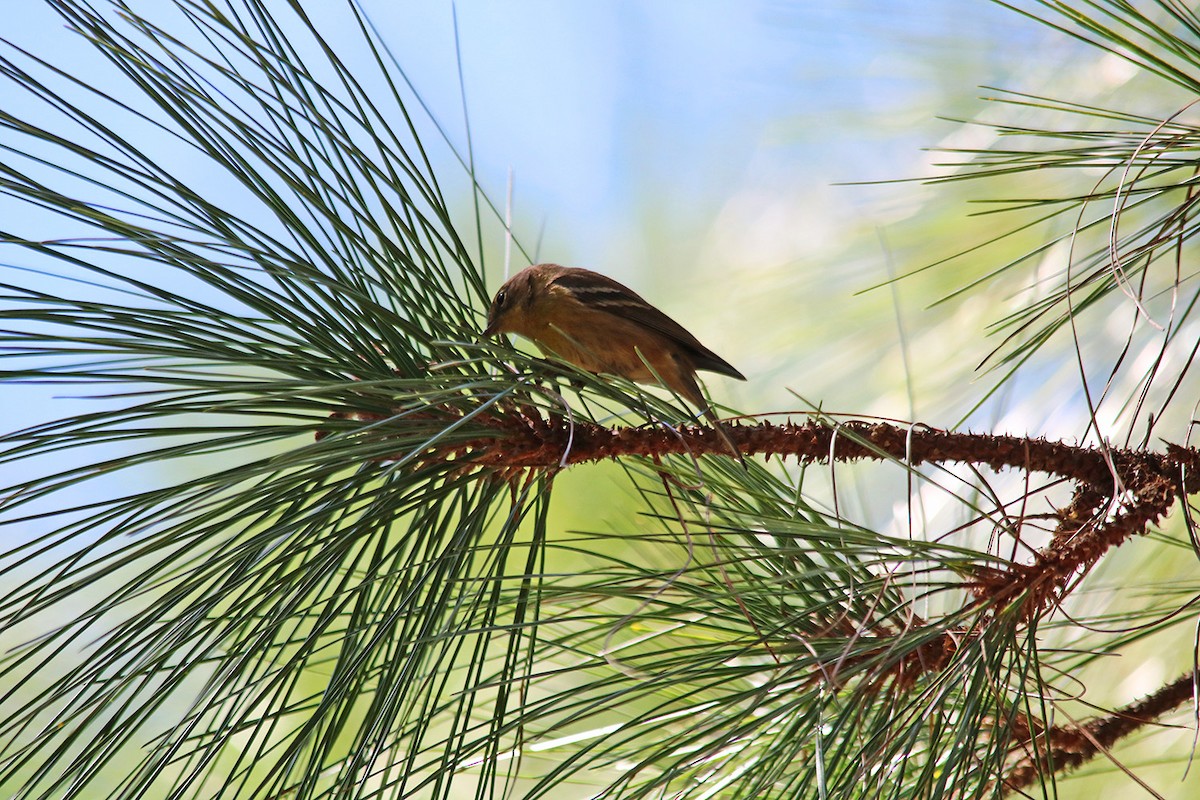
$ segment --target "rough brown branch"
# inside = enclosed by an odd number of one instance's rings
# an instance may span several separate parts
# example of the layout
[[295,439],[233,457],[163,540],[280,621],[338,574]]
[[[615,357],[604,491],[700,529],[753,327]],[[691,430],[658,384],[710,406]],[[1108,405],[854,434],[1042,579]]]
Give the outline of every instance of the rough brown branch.
[[[1107,550],[1146,530],[1169,511],[1177,495],[1186,492],[1182,476],[1200,468],[1200,452],[1173,447],[1164,454],[1135,450],[1102,450],[1038,438],[951,432],[926,427],[855,421],[836,424],[815,421],[803,423],[730,424],[727,431],[743,455],[793,456],[802,462],[893,460],[912,466],[958,462],[999,470],[1009,468],[1061,477],[1077,484],[1073,502],[1058,513],[1059,523],[1053,541],[1031,563],[978,573],[969,589],[995,609],[1019,602],[1021,613],[1030,619],[1059,600],[1072,578],[1090,569]],[[567,466],[623,456],[661,457],[674,454],[727,454],[727,447],[712,427],[607,427],[554,414],[529,415],[518,409],[479,414],[472,422],[485,430],[478,438],[431,450],[427,459],[453,459],[465,468],[488,468],[512,475],[528,469],[556,470]]]
[[1014,745],[1014,751],[1027,753],[1007,772],[1004,783],[1007,790],[1014,791],[1029,786],[1044,775],[1071,770],[1091,759],[1106,752],[1120,740],[1192,699],[1194,695],[1194,674],[1189,672],[1145,698],[1105,716],[1099,717],[1077,726],[1060,726],[1038,731],[1036,737],[1023,736]]

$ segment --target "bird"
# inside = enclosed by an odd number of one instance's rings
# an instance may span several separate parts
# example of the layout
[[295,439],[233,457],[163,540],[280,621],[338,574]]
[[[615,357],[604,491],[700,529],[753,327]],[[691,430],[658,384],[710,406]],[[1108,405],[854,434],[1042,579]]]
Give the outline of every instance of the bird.
[[557,357],[591,373],[617,375],[637,382],[664,385],[700,409],[738,460],[745,462],[723,425],[704,396],[696,379],[696,371],[708,371],[745,381],[745,375],[700,342],[682,326],[624,284],[592,270],[543,262],[526,268],[512,276],[499,288],[492,301],[482,339],[509,332],[532,340],[544,354]]

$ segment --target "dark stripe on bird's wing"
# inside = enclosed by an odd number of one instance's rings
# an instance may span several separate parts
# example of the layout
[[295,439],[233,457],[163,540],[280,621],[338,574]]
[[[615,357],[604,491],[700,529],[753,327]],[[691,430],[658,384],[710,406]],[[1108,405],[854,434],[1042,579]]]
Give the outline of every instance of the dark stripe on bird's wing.
[[698,341],[690,332],[628,287],[602,274],[579,268],[563,268],[564,272],[550,282],[567,290],[582,303],[592,308],[614,314],[657,332],[680,345],[689,355],[695,369],[709,371],[745,381],[744,376],[734,367]]

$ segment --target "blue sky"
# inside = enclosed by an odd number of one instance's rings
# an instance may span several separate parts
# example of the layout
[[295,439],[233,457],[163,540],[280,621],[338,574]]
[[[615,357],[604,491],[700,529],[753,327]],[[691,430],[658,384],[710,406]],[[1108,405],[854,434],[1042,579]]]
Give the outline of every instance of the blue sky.
[[[663,0],[459,2],[363,0],[363,7],[457,148],[467,148],[453,20],[457,17],[462,72],[479,180],[502,205],[508,171],[515,175],[515,226],[520,238],[543,259],[592,267],[626,280],[668,307],[680,275],[709,289],[698,334],[747,372],[770,376],[739,337],[753,329],[754,304],[721,316],[735,299],[712,295],[727,273],[762,282],[762,295],[772,299],[796,286],[776,283],[762,268],[837,247],[840,221],[870,213],[875,192],[834,182],[910,177],[921,172],[927,157],[920,151],[953,128],[935,115],[971,112],[976,85],[1000,81],[1017,68],[1015,54],[1046,35],[1040,27],[989,2],[849,0],[828,3],[713,0]],[[24,3],[6,21],[4,36],[135,105],[137,95],[90,66],[97,56],[40,3]],[[11,428],[75,412],[61,388],[7,388]],[[58,220],[32,207],[0,201],[5,227],[31,237],[62,236]],[[222,181],[203,165],[180,157],[180,143],[162,135],[146,138],[185,180],[219,193]],[[353,20],[339,3],[310,4],[330,42],[349,51],[358,48]],[[18,113],[31,106],[9,90],[5,108]],[[32,121],[54,128],[58,120],[31,115]],[[498,283],[499,267],[492,261],[488,277]]]
[[[649,217],[685,232],[707,225],[739,191],[824,194],[834,182],[911,177],[924,161],[920,151],[951,129],[935,115],[965,111],[979,84],[999,82],[1020,66],[1015,55],[1047,35],[1039,26],[984,0],[786,2],[715,0],[532,0],[440,2],[360,1],[456,146],[467,149],[454,32],[455,16],[479,179],[502,202],[509,168],[514,172],[517,229],[528,243],[545,231],[547,258],[568,258],[629,275],[644,255],[635,245]],[[21,3],[21,11],[6,20],[5,36],[74,70],[95,56],[40,3]],[[335,47],[358,48],[354,23],[340,2],[309,4]],[[842,188],[835,202],[857,203],[868,193]],[[129,97],[128,89],[100,84],[96,87]],[[171,141],[163,141],[165,159],[174,157]]]
[[[1005,58],[1045,33],[1033,23],[988,2],[731,2],[727,0],[575,2],[532,2],[461,2],[456,7],[466,96],[481,181],[502,198],[508,169],[514,170],[517,219],[536,229],[544,223],[551,240],[567,247],[575,258],[620,259],[625,248],[611,244],[627,240],[648,213],[695,225],[716,214],[729,197],[748,186],[822,190],[837,181],[909,177],[922,159],[920,151],[950,128],[935,115],[960,110],[980,85],[1016,67]],[[465,145],[454,45],[453,13],[449,4],[365,2],[366,8],[443,124]],[[946,108],[947,86],[956,86],[963,94],[954,108]]]

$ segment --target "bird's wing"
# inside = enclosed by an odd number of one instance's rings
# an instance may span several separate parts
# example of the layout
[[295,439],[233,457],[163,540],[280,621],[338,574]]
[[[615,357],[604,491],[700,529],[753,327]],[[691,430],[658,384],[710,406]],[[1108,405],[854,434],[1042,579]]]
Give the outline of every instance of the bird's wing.
[[564,267],[562,273],[550,281],[552,286],[558,286],[568,291],[581,303],[596,310],[610,313],[641,325],[664,336],[678,344],[688,355],[695,369],[710,371],[745,381],[744,376],[735,368],[701,343],[681,325],[652,305],[631,289],[604,275],[588,270]]

